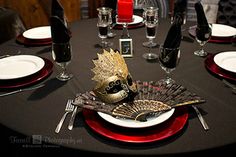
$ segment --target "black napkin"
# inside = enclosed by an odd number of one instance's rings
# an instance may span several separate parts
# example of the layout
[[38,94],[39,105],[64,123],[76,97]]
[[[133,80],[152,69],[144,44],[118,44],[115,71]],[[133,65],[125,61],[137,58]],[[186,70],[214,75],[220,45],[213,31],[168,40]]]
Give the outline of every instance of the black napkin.
[[64,10],[62,6],[58,1],[59,0],[52,0],[51,11],[51,16],[58,16],[59,18],[64,20]]
[[71,34],[68,28],[67,27],[67,21],[65,20],[64,11],[63,7],[61,5],[57,0],[53,0],[52,3],[51,10],[51,14],[50,21],[51,29],[52,41],[55,43],[64,43],[69,42],[70,38],[71,38]]
[[173,19],[176,20],[178,18],[179,21],[181,17],[182,22],[180,23],[183,24],[184,18],[186,18],[187,1],[188,0],[175,0],[174,4],[174,8]]
[[179,49],[182,37],[181,32],[181,23],[177,22],[173,22],[171,26],[168,33],[162,48],[160,50],[159,59],[162,65],[166,67],[167,68],[171,68],[171,69],[176,67],[178,63]]
[[169,30],[166,38],[163,45],[164,48],[178,48],[180,45],[182,37],[181,28],[181,24],[179,22],[176,22],[172,23],[172,24]]
[[200,1],[196,3],[195,4],[195,9],[197,16],[197,23],[199,27],[205,27],[205,26],[209,27],[207,19],[205,15],[205,13],[202,5]]
[[211,34],[211,29],[209,25],[206,17],[205,14],[202,4],[201,5],[200,1],[196,3],[195,4],[195,8],[197,16],[197,22],[196,35],[199,40],[204,41],[208,40],[210,38]]

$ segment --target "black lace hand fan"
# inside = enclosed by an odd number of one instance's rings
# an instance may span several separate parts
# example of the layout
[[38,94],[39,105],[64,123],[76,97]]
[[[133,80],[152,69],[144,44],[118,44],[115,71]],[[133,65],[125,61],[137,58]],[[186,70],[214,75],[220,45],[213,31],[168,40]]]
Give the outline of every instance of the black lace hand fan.
[[206,101],[194,93],[191,92],[181,85],[175,83],[171,84],[167,84],[164,82],[152,82],[154,81],[146,82],[136,81],[138,89],[138,94],[133,101],[129,102],[120,102],[112,104],[102,102],[99,98],[95,96],[95,94],[91,92],[87,92],[82,94],[78,94],[73,103],[73,104],[78,106],[84,108],[101,112],[111,115],[118,118],[124,118],[131,119],[139,121],[146,121],[147,117],[151,115],[159,115],[160,112],[168,111],[179,106],[196,104],[205,102]]

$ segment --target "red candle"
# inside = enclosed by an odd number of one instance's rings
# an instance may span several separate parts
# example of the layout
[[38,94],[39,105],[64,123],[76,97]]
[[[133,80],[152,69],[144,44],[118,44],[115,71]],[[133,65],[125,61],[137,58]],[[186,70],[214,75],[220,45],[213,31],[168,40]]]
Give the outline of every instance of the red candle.
[[133,18],[133,0],[118,0],[117,9],[118,18],[118,22],[131,22],[133,21],[132,16]]

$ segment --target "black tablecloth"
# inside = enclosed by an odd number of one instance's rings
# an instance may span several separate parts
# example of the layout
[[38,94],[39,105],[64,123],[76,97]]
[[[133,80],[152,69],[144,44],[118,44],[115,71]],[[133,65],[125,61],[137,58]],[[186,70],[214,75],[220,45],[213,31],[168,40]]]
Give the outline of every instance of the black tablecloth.
[[[64,111],[65,104],[68,98],[74,98],[76,93],[91,90],[95,84],[91,79],[94,74],[90,71],[93,66],[92,59],[96,58],[98,52],[102,52],[102,50],[93,46],[101,42],[97,34],[96,19],[78,21],[70,25],[72,33],[72,38],[71,42],[73,51],[73,58],[68,70],[74,74],[74,78],[67,82],[59,82],[54,78],[59,71],[59,67],[54,66],[53,73],[45,81],[46,87],[33,91],[28,91],[5,97],[0,97],[0,124],[27,137],[13,136],[17,140],[13,141],[11,135],[7,141],[12,146],[19,146],[21,150],[25,150],[29,151],[43,149],[47,151],[54,150],[58,153],[62,148],[79,156],[81,151],[93,153],[101,153],[119,155],[182,155],[190,153],[190,155],[209,152],[225,153],[224,148],[235,148],[236,140],[236,108],[235,104],[236,100],[236,96],[223,84],[221,80],[208,72],[204,66],[204,58],[198,57],[193,54],[194,50],[198,49],[198,44],[188,36],[188,31],[184,32],[185,37],[181,44],[181,59],[179,64],[172,76],[177,82],[206,99],[206,103],[200,104],[199,107],[210,127],[210,131],[204,131],[195,113],[189,108],[189,117],[187,125],[177,134],[170,138],[152,143],[137,145],[122,143],[110,140],[93,132],[86,124],[81,113],[76,114],[75,127],[71,132],[67,128],[69,118],[66,119],[60,133],[56,134],[54,131]],[[146,41],[144,28],[130,29],[130,35],[133,39],[134,51],[134,56],[126,59],[130,72],[135,80],[150,81],[152,80],[157,81],[164,77],[164,72],[160,67],[158,62],[148,62],[141,56],[149,50],[142,46],[142,42]],[[16,43],[14,39],[1,45],[0,46],[0,55],[9,53],[14,54],[19,50],[24,54],[32,54],[41,56],[52,60],[50,46],[38,47],[25,47]],[[236,48],[229,44],[206,43],[205,49],[210,53],[217,53],[222,51],[235,50]],[[170,21],[166,20],[160,20],[156,41],[160,44],[163,42],[170,26]],[[45,144],[32,144],[32,141],[21,141],[37,135],[44,140]],[[114,42],[113,49],[119,49],[119,44],[118,40],[123,31],[120,30],[113,30],[118,34],[115,38],[107,40]],[[196,23],[188,23],[183,27],[187,28]],[[151,50],[157,54],[159,49],[155,48]]]

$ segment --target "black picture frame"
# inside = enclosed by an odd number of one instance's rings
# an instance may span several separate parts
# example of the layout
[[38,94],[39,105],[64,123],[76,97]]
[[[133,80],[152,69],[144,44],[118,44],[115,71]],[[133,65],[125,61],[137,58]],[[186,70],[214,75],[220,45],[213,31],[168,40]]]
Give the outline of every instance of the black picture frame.
[[119,44],[120,52],[123,57],[133,57],[133,46],[132,39],[119,39]]

